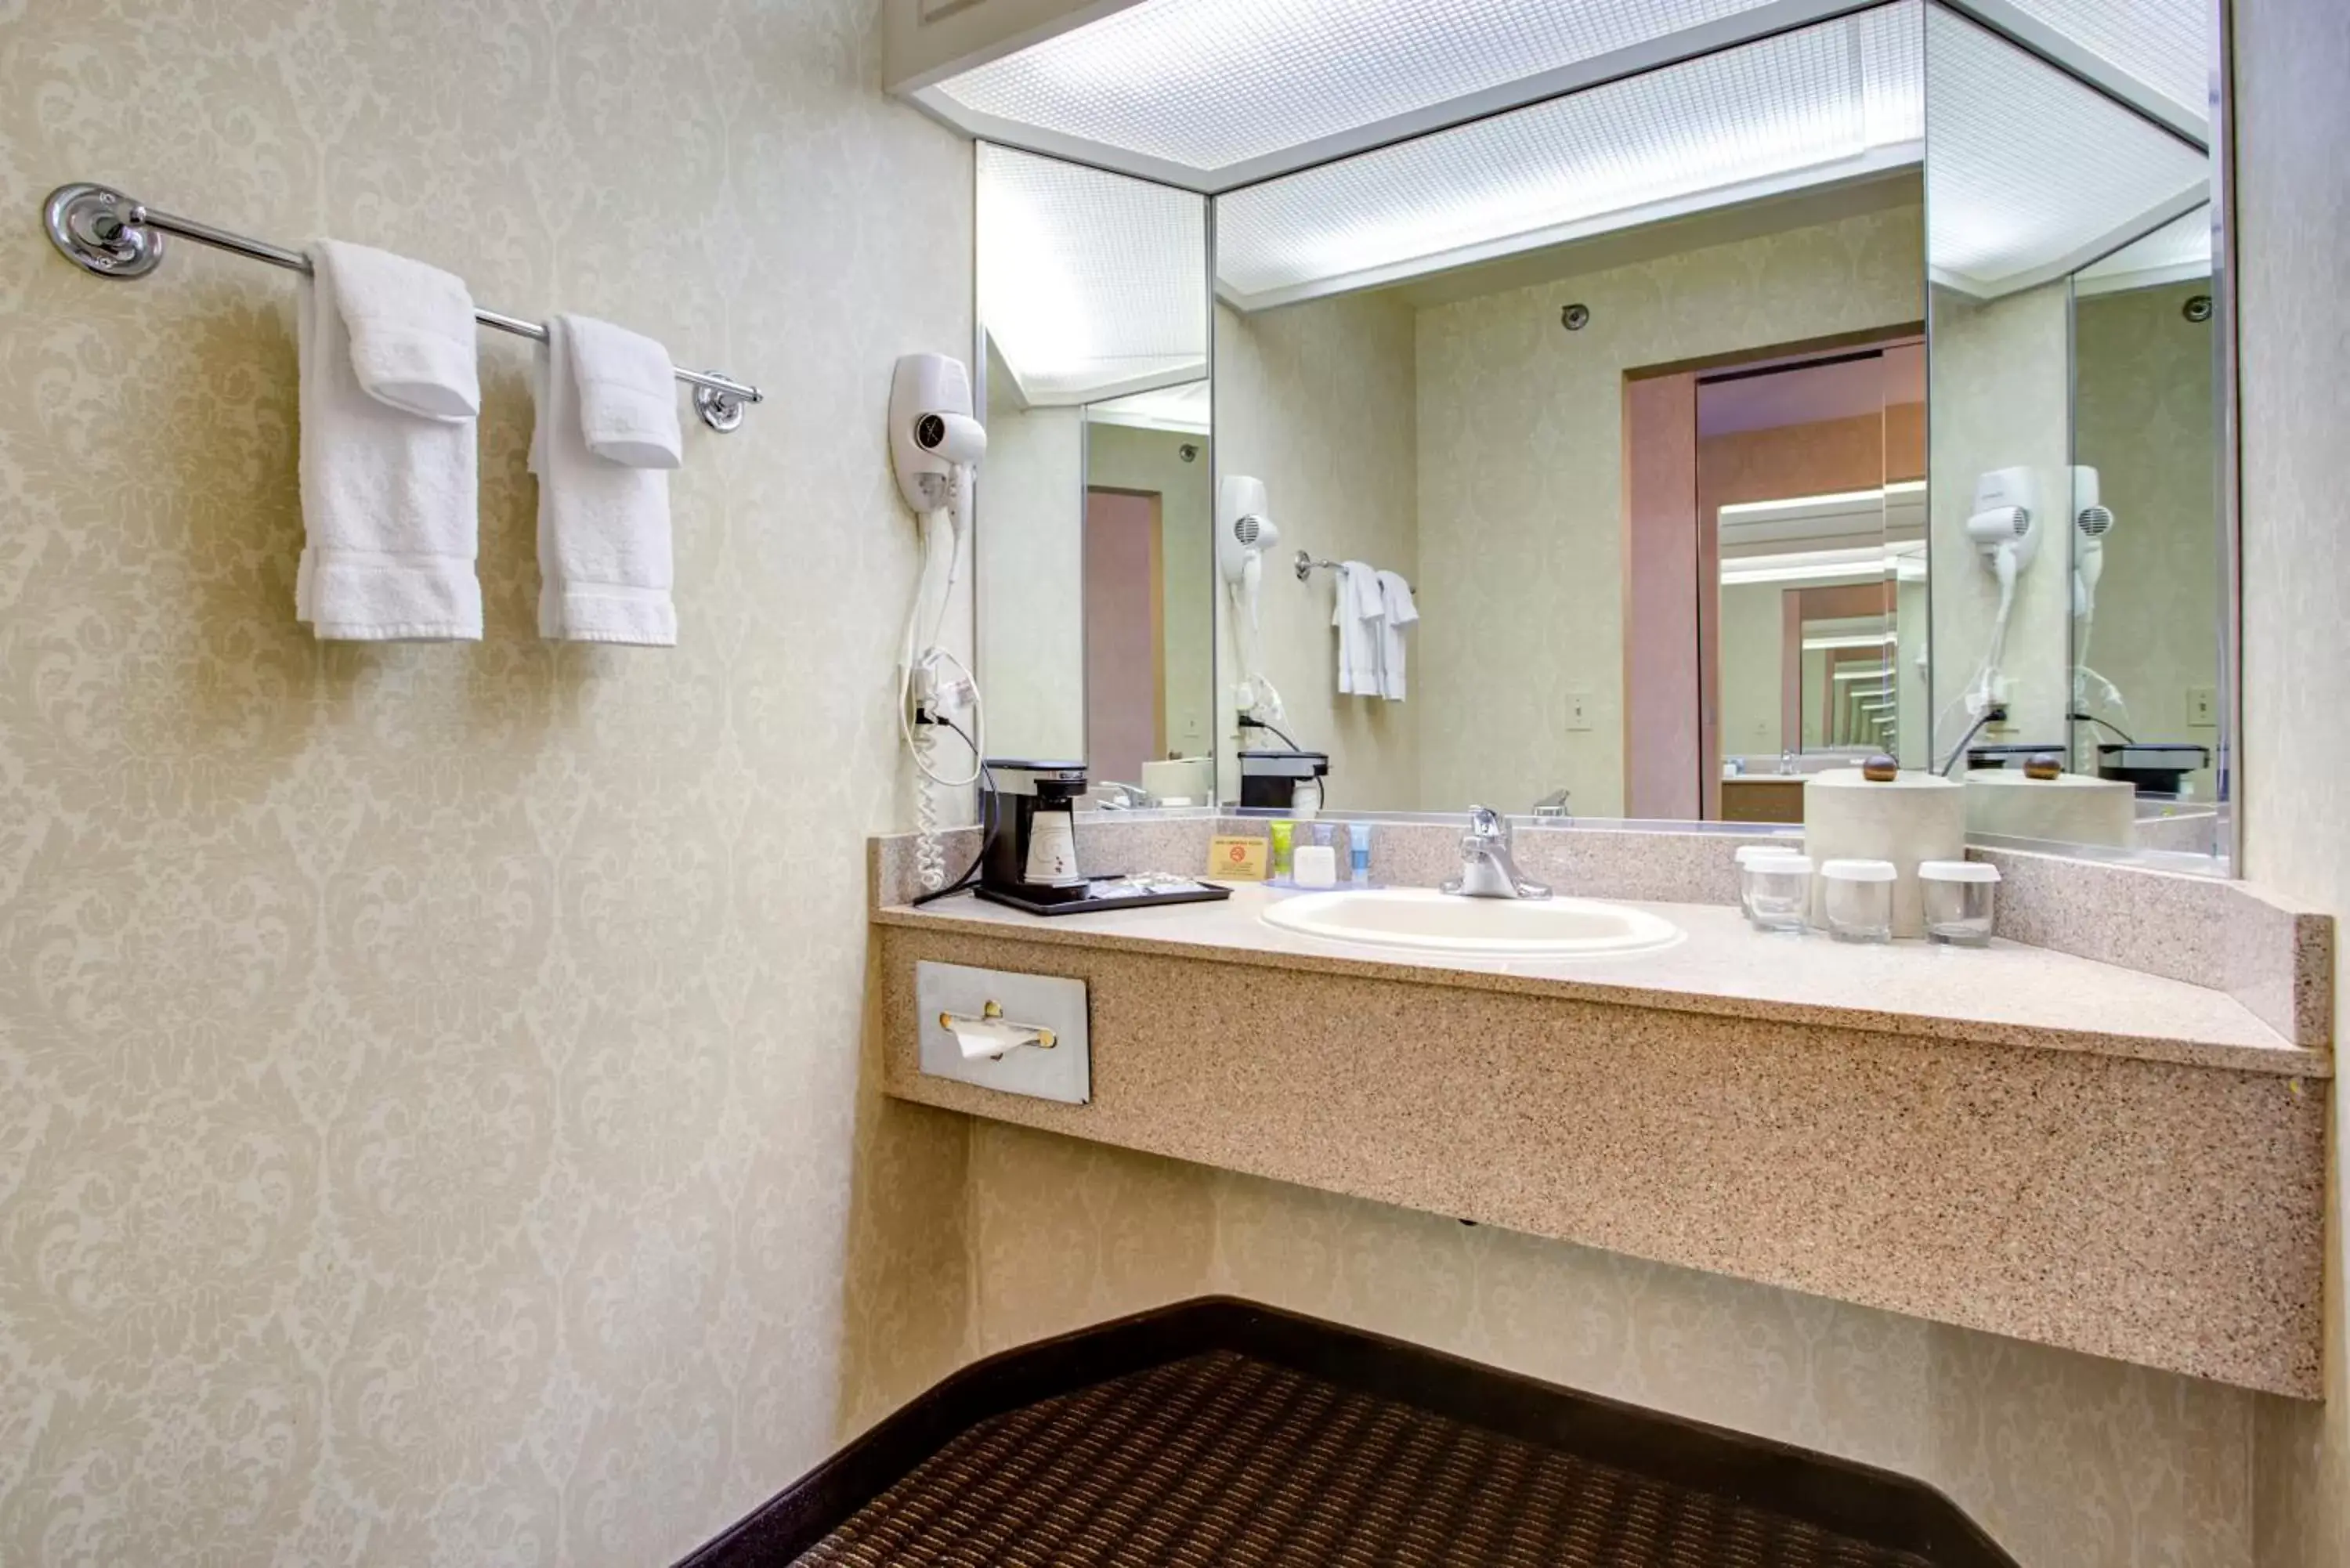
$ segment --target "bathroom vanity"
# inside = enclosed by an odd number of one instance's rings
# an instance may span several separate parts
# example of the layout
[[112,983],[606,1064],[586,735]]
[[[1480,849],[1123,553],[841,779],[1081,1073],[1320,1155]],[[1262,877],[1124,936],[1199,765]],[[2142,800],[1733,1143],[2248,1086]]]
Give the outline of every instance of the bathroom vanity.
[[[2313,988],[2330,961],[2331,928],[2232,884],[2054,861],[2024,867],[2002,924],[2052,943],[1960,951],[1906,942],[1872,950],[1751,931],[1722,893],[1733,837],[1563,830],[1521,836],[1530,859],[1567,893],[1632,891],[1635,908],[1679,929],[1679,941],[1617,957],[1498,961],[1335,942],[1267,923],[1264,911],[1291,894],[1252,887],[1227,902],[1047,923],[962,899],[903,908],[902,840],[877,840],[873,924],[887,1093],[933,1106],[2286,1395],[2319,1391],[2324,1080],[2334,1070]],[[917,961],[1078,980],[1088,990],[1090,1102],[1055,1104],[923,1075],[913,980]],[[2106,940],[2199,896],[2247,902],[2204,911],[2238,934],[2208,952],[2207,983],[2081,955],[2058,909],[2068,866],[2092,877],[2069,892],[2106,900]],[[1118,824],[1140,854],[1181,855],[1188,823]],[[1430,829],[1393,829],[1382,878],[1441,858],[1416,842]],[[2198,947],[2191,940],[2111,950],[2124,959]],[[2115,902],[2114,877],[2153,877]]]

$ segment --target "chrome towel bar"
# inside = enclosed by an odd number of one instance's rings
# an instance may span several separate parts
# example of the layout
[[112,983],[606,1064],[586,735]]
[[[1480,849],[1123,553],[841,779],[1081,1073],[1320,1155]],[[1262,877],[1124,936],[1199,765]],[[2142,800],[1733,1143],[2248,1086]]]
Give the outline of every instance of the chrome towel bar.
[[[150,207],[112,188],[83,182],[59,186],[46,199],[43,221],[51,242],[65,256],[95,275],[119,279],[142,278],[161,264],[165,234],[307,275],[311,264],[302,253]],[[678,368],[676,378],[694,387],[696,410],[707,426],[722,432],[740,425],[746,405],[764,400],[760,389],[718,374]],[[543,343],[548,335],[543,324],[478,307],[474,315],[484,326]]]

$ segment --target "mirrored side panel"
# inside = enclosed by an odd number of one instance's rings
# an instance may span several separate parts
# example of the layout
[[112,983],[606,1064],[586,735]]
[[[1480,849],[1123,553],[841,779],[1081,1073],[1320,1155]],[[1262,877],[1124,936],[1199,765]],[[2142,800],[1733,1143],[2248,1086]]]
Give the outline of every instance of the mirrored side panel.
[[2072,767],[2080,774],[2122,777],[2137,792],[2137,842],[2147,848],[2220,854],[2221,681],[2221,535],[2215,334],[2220,329],[2213,295],[2210,210],[2203,206],[2080,271],[2073,278],[2073,690]]
[[1170,755],[1207,754],[1211,698],[1209,542],[1211,507],[1206,199],[1148,182],[983,143],[977,150],[977,274],[989,452],[978,487],[975,547],[980,667],[992,756],[1085,761],[1101,797],[1134,798]]
[[[2210,258],[2211,171],[2208,153],[2180,129],[1939,5],[1928,15],[1926,186],[1930,278],[1933,753],[1936,765],[1969,781],[1970,832],[2111,850],[2218,851],[2222,543]],[[2026,787],[2021,771],[2033,756],[2061,763],[2064,777]],[[2203,51],[2208,40],[2178,27],[2178,49]]]

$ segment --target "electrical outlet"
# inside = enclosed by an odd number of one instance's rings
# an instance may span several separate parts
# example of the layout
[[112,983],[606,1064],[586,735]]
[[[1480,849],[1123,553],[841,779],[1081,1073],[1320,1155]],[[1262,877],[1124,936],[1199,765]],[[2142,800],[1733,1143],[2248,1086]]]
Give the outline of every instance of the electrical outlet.
[[1592,712],[1593,698],[1589,691],[1571,691],[1567,695],[1567,712],[1565,727],[1568,731],[1586,732],[1593,729]]
[[2186,693],[2187,722],[2189,727],[2216,728],[2218,723],[2217,689],[2210,686],[2188,687]]

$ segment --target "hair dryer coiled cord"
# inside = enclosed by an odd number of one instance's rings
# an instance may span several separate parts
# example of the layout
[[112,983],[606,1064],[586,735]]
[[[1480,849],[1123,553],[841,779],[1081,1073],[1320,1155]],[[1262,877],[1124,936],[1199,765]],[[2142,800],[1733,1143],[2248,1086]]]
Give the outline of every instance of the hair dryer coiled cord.
[[[901,737],[918,772],[914,791],[918,880],[925,892],[941,891],[948,878],[944,846],[940,837],[938,790],[972,788],[982,777],[985,716],[973,676],[963,660],[938,646],[959,568],[960,527],[949,530],[947,569],[926,639],[921,633],[924,592],[936,544],[938,513],[921,517],[925,548],[903,634],[899,711]],[[969,689],[972,710],[971,762],[968,773],[959,777],[942,774],[934,763],[936,731],[947,716],[937,711],[918,723],[915,711],[938,701],[942,673],[954,677],[950,684]],[[959,469],[951,487],[950,511],[959,517],[964,480]]]

